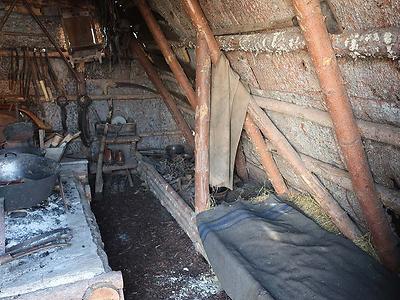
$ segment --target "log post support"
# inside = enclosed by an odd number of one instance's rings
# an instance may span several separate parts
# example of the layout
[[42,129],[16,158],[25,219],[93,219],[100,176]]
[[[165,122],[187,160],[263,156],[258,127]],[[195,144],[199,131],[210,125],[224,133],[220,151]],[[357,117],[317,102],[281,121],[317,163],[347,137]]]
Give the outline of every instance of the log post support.
[[207,44],[203,36],[198,33],[196,52],[196,88],[198,103],[195,116],[195,199],[195,211],[200,212],[209,208],[209,133],[210,111],[210,90],[211,62]]
[[196,95],[190,82],[188,78],[184,72],[182,68],[170,46],[158,23],[145,0],[139,0],[136,5],[140,12],[162,53],[166,61],[176,78],[184,92],[191,106],[195,109],[197,102]]
[[162,82],[157,72],[148,58],[145,53],[142,47],[137,40],[138,39],[133,38],[130,44],[130,48],[137,58],[155,87],[162,97],[165,103],[177,125],[177,126],[181,131],[187,142],[194,149],[194,139],[190,128],[183,116],[179,110],[172,96]]
[[307,186],[307,191],[314,195],[315,199],[324,211],[328,213],[334,223],[345,236],[352,240],[359,238],[361,234],[359,230],[351,220],[347,213],[343,210],[334,198],[330,194],[314,174],[309,171],[298,153],[291,145],[287,139],[279,130],[264,111],[252,100],[249,105],[249,113],[255,123],[278,151],[278,153],[290,163],[296,173],[300,176]]
[[236,173],[241,180],[246,182],[247,181],[249,180],[249,176],[246,163],[246,157],[244,152],[243,147],[241,140],[239,142],[235,160],[235,165]]
[[319,0],[293,0],[296,14],[302,31],[324,95],[328,110],[332,120],[336,136],[352,181],[354,191],[359,202],[371,234],[375,249],[380,259],[385,266],[394,271],[399,269],[399,252],[397,248],[397,241],[390,227],[381,202],[379,201],[358,128],[352,110],[331,42],[324,21]]
[[247,114],[244,125],[244,128],[255,148],[260,157],[260,161],[266,173],[266,174],[275,190],[278,195],[285,195],[288,191],[287,187],[275,162],[270,151],[269,151],[260,131],[256,124],[252,120]]

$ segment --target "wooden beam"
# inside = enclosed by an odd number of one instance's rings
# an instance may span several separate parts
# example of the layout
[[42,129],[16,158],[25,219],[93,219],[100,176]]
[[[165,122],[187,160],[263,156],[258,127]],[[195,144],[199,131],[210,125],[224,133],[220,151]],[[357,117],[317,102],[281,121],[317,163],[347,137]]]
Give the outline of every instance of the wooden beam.
[[[339,34],[330,34],[329,36],[336,56],[340,57],[345,56],[353,58],[379,57],[386,58],[395,59],[400,57],[400,29],[396,27],[387,27],[385,28],[377,28],[361,31],[352,31]],[[217,36],[216,40],[220,46],[221,50],[228,52],[231,51],[239,51],[259,53],[282,54],[302,50],[306,50],[306,43],[300,29],[295,27],[272,31],[243,34],[237,34]],[[180,42],[170,41],[172,48],[181,48],[179,47],[194,48],[194,40],[187,40]]]
[[[11,56],[11,51],[6,49],[2,49],[1,51],[0,49],[0,57],[7,57]],[[61,58],[60,54],[57,52],[53,51],[49,51],[48,54],[49,58]],[[68,58],[69,58],[69,53],[67,52],[63,52],[64,56]]]
[[[318,109],[312,108],[277,100],[253,95],[253,97],[261,108],[271,111],[281,113],[293,117],[305,119],[323,126],[333,128],[333,124],[328,112],[323,111]],[[400,128],[393,126],[384,124],[380,124],[368,121],[360,120],[357,119],[356,122],[362,136],[369,139],[393,145],[400,147]]]
[[[320,177],[324,178],[341,187],[349,191],[353,191],[353,187],[351,181],[349,173],[345,170],[302,153],[298,153],[304,162],[309,171],[315,174]],[[382,202],[387,208],[392,209],[395,213],[400,214],[400,192],[382,185],[375,182],[375,184],[379,197]],[[277,155],[280,155],[272,144],[268,141],[266,141],[268,147],[268,151]]]
[[370,231],[375,249],[382,263],[392,271],[398,271],[400,267],[400,252],[397,246],[398,242],[391,228],[386,215],[379,200],[367,159],[357,124],[354,117],[343,79],[327,29],[324,22],[324,17],[322,13],[319,0],[292,0],[295,11],[312,61],[322,90],[324,94],[329,114],[332,120],[334,131],[346,165],[351,177],[354,191]]
[[279,170],[272,156],[272,155],[268,149],[266,144],[259,129],[249,116],[246,117],[244,128],[249,138],[253,144],[255,149],[259,156],[261,164],[267,176],[275,190],[278,195],[283,195],[288,192],[287,187]]
[[209,193],[209,153],[210,119],[210,92],[211,70],[211,60],[210,58],[207,44],[203,36],[199,34],[198,37],[198,44],[196,50],[196,81],[197,103],[195,119],[195,204],[195,212],[201,212],[210,208]]
[[274,147],[278,150],[279,154],[287,160],[293,168],[296,173],[300,176],[307,186],[307,190],[314,196],[316,200],[323,210],[329,214],[335,224],[345,236],[353,240],[358,238],[362,235],[359,230],[346,213],[321,183],[316,176],[309,171],[299,155],[286,138],[276,127],[270,119],[260,107],[252,100],[249,106],[249,112],[255,122],[268,140],[270,140]]
[[153,166],[143,161],[143,156],[137,151],[136,156],[138,159],[138,170],[143,178],[149,186],[151,191],[154,193],[161,203],[173,217],[192,241],[195,247],[195,249],[207,259],[207,257],[201,242],[195,222],[195,214],[193,210],[176,192],[156,170]]
[[194,142],[194,138],[191,130],[189,126],[181,113],[178,108],[170,92],[166,89],[154,67],[146,55],[143,49],[138,41],[135,38],[131,40],[130,46],[132,51],[136,56],[149,78],[152,82],[162,97],[164,101],[176,123],[178,127],[182,132],[188,145],[193,149],[195,147]]

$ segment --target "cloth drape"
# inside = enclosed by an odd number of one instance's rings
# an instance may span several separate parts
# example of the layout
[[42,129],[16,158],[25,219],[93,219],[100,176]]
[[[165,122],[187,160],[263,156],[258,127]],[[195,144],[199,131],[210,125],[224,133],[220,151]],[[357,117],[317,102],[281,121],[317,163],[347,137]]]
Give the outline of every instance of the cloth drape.
[[247,107],[251,97],[250,93],[240,81],[239,75],[231,69],[228,59],[222,54],[218,63],[213,66],[212,73],[211,99],[210,112],[210,148],[209,152],[210,162],[210,186],[233,188],[233,173],[236,153],[247,110]]

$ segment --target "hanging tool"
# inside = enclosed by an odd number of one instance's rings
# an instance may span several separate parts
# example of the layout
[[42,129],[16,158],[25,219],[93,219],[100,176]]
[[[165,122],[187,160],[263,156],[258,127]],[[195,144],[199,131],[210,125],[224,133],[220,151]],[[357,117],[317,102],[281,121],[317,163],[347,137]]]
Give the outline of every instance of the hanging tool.
[[30,4],[27,0],[22,0],[23,3],[26,8],[29,12],[32,17],[36,22],[42,30],[53,45],[73,75],[76,81],[79,82],[81,81],[76,71],[71,64],[67,59],[61,49],[58,45],[57,43],[48,31],[44,25],[38,17],[34,12]]
[[[51,88],[52,81],[50,77],[49,65],[47,62],[46,57],[46,53],[47,53],[45,49],[41,49],[39,53],[40,61],[40,65],[42,66],[43,70],[43,78],[45,82],[46,86],[46,90],[49,98],[52,102],[54,100],[53,95]],[[55,85],[54,88],[56,89]]]
[[62,105],[66,106],[67,104],[68,103],[63,103],[67,101],[66,93],[65,90],[60,83],[56,74],[51,64],[49,58],[48,53],[44,48],[43,54],[44,64],[46,67],[46,74],[49,79],[50,77],[50,80],[54,88],[58,95],[57,100],[56,99],[57,104]]
[[15,92],[17,84],[18,74],[18,53],[16,48],[10,50],[11,54],[10,59],[10,66],[8,76],[9,85],[9,89],[11,92]]
[[[16,84],[15,88],[16,92],[19,91],[20,91],[21,82],[20,79],[20,59],[18,50],[16,47],[15,52],[15,68],[16,72],[15,79]],[[17,87],[19,84],[19,89],[17,89]]]
[[51,64],[49,59],[48,52],[44,50],[44,54],[45,60],[47,66],[48,74],[53,85],[57,93],[61,94],[65,96],[65,92],[58,80],[58,78]]
[[14,54],[13,49],[11,49],[10,54],[10,65],[8,75],[8,88],[11,92],[13,89],[12,85],[13,73],[13,61],[14,59],[13,54]]
[[65,96],[61,95],[57,97],[56,102],[59,107],[60,107],[61,113],[61,120],[63,131],[63,133],[66,133],[68,131],[67,124],[67,110],[66,108],[68,104],[68,100]]
[[81,139],[83,144],[87,147],[89,147],[91,142],[90,135],[90,129],[89,125],[88,114],[89,106],[90,106],[92,102],[91,98],[87,95],[81,95],[77,100],[78,105],[80,109],[79,108],[78,115],[78,127],[81,132]]
[[24,98],[24,92],[25,86],[24,88],[25,72],[25,53],[24,48],[21,48],[22,56],[22,65],[19,79],[20,81],[20,93]]
[[28,49],[26,48],[24,48],[22,49],[23,53],[23,64],[22,79],[23,91],[22,95],[25,100],[27,100],[29,96],[30,87],[31,79],[31,71],[29,57]]
[[38,102],[40,98],[40,94],[38,84],[39,81],[38,70],[36,62],[36,56],[34,51],[33,51],[31,56],[29,52],[28,51],[28,56],[29,64],[32,76],[31,79],[33,80],[31,80],[34,90],[35,94],[35,98],[37,102]]
[[42,92],[44,96],[46,101],[49,101],[49,98],[45,84],[44,74],[43,70],[43,66],[41,64],[40,53],[41,52],[37,53],[37,49],[34,49],[33,54],[34,65],[36,70],[37,77],[37,81],[39,84],[40,89]]

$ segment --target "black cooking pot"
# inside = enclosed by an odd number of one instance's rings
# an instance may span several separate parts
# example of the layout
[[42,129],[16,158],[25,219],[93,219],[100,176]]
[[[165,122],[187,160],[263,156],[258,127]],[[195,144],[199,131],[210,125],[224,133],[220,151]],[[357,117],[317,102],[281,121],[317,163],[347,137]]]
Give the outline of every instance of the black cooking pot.
[[58,176],[60,165],[56,162],[50,159],[30,154],[22,153],[7,153],[0,156],[0,197],[4,197],[5,203],[5,210],[10,211],[25,208],[29,208],[38,204],[47,198],[51,194]]
[[4,128],[3,133],[7,141],[12,141],[27,142],[33,139],[34,131],[35,129],[33,124],[29,122],[15,122],[17,123],[13,123],[9,124]]
[[185,149],[183,145],[179,144],[173,144],[175,145],[170,145],[166,146],[165,151],[167,155],[169,158],[173,158],[178,155],[183,154],[185,153]]
[[39,156],[44,156],[46,152],[45,150],[36,147],[28,146],[23,146],[19,147],[15,147],[9,148],[6,147],[0,150],[0,155],[3,155],[9,153],[24,153],[31,154]]

